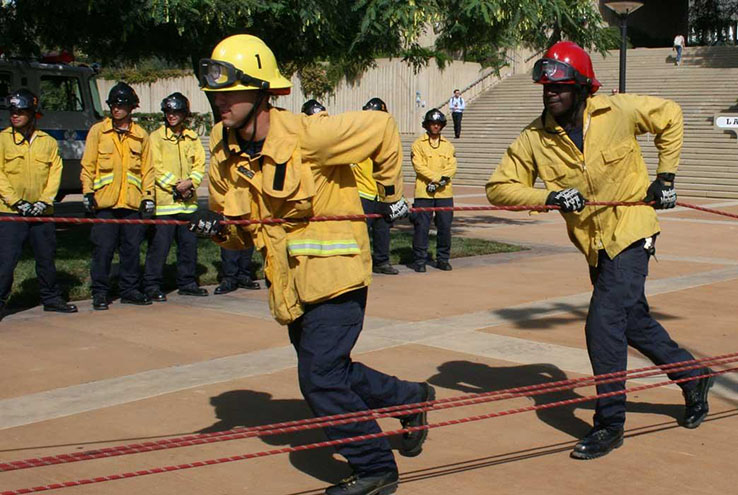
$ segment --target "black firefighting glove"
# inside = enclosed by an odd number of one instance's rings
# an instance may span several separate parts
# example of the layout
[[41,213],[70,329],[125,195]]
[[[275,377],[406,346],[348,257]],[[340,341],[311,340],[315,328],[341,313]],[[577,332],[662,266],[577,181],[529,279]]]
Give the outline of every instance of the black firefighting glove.
[[32,210],[29,212],[29,216],[37,217],[43,215],[46,210],[51,206],[43,201],[36,201],[32,206]]
[[439,187],[445,187],[450,182],[450,178],[446,176],[442,176],[438,184]]
[[83,205],[85,213],[90,215],[94,215],[97,210],[97,205],[94,193],[88,193],[83,195]]
[[192,216],[190,221],[189,230],[202,237],[212,237],[220,234],[225,227],[221,222],[225,219],[222,214],[210,210],[204,209],[202,210],[198,209]]
[[677,195],[674,185],[675,175],[670,173],[659,173],[648,189],[644,202],[655,202],[652,206],[656,209],[669,209],[676,207]]
[[576,188],[569,188],[559,191],[553,191],[547,196],[546,205],[550,205],[559,206],[561,212],[568,213],[576,211],[579,212],[584,209],[586,200]]
[[150,199],[145,199],[141,201],[139,208],[139,214],[142,219],[152,219],[154,215],[155,211],[155,202]]
[[383,213],[384,217],[387,222],[393,222],[400,219],[407,217],[410,213],[408,204],[404,197],[400,198],[402,199],[392,203],[382,203],[383,207]]
[[431,194],[435,193],[438,188],[439,188],[439,184],[432,182],[428,184],[426,188],[427,193]]
[[30,214],[33,209],[33,205],[29,202],[24,200],[20,200],[11,206],[23,217],[30,216]]

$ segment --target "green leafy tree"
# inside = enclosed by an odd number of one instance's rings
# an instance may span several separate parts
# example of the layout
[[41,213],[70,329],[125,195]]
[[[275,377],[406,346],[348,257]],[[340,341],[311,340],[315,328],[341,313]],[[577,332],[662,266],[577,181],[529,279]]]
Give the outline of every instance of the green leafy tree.
[[[602,50],[616,46],[612,32],[602,28],[602,18],[591,0],[171,0],[133,0],[61,2],[57,0],[4,0],[0,5],[0,45],[10,52],[25,55],[37,54],[44,48],[62,48],[75,51],[109,66],[121,66],[154,57],[195,69],[200,58],[209,56],[212,47],[225,36],[238,33],[249,33],[261,37],[271,47],[287,74],[299,73],[312,97],[326,94],[343,77],[352,78],[373,65],[374,59],[383,56],[400,57],[417,69],[433,60],[441,66],[451,58],[459,58],[499,69],[507,63],[504,54],[507,49],[522,45],[540,49],[559,39],[570,39],[591,48]],[[433,46],[423,46],[420,41],[429,30],[436,35]]]
[[721,42],[730,40],[728,35],[731,25],[735,30],[738,17],[738,0],[692,0],[690,7],[689,18],[690,28],[698,43],[705,45],[715,41]]

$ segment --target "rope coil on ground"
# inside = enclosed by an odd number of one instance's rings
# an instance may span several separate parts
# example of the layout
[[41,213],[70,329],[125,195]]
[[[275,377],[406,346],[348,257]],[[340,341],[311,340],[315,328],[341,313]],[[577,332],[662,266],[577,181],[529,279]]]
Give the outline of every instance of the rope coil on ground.
[[[607,393],[558,401],[435,423],[427,425],[346,438],[227,457],[92,478],[1,492],[0,495],[17,495],[103,482],[187,469],[285,453],[339,445],[358,441],[391,436],[445,426],[460,424],[525,412],[546,409],[665,386],[738,371],[738,366],[691,377],[660,382]],[[511,392],[525,387],[495,391],[499,398],[478,397],[474,399],[467,399],[465,395],[457,399],[448,399],[408,405],[401,413],[412,414],[423,411],[456,407],[484,402],[536,395],[575,388],[580,386],[623,381],[625,374],[631,374],[630,378],[641,378],[662,373],[702,368],[704,364],[720,365],[738,361],[738,353],[720,356],[665,365],[667,368],[659,371],[652,373],[633,374],[638,370],[629,370],[624,372],[570,380],[566,386],[553,387],[540,385],[530,386],[539,388],[530,394]],[[267,434],[284,433],[274,429],[274,425],[263,425],[261,430],[243,432]],[[331,425],[325,418],[313,418],[314,422],[303,426],[315,428]],[[52,464],[46,462],[29,468]],[[421,404],[430,404],[430,407],[416,407]],[[620,375],[614,378],[602,379],[613,375]],[[376,416],[366,416],[366,421]],[[140,451],[160,450],[152,448]],[[114,455],[137,452],[132,451]],[[111,455],[101,455],[98,457],[107,457]],[[489,394],[471,394],[489,396]],[[446,401],[444,405],[437,404]],[[65,456],[56,456],[60,459]]]

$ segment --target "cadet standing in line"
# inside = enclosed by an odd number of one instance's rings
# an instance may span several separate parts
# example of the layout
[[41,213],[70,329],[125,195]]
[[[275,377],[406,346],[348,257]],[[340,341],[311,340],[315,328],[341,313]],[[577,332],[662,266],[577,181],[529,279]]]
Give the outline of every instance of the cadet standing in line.
[[[658,365],[693,360],[693,356],[671,339],[666,330],[652,317],[644,290],[650,256],[655,253],[655,239],[660,229],[654,208],[673,208],[676,203],[675,179],[683,140],[683,120],[681,108],[673,101],[635,94],[593,95],[600,88],[589,55],[573,42],[559,42],[551,47],[533,69],[533,82],[543,85],[544,113],[527,127],[508,149],[486,186],[488,200],[495,205],[554,205],[560,207],[571,240],[587,259],[593,288],[585,329],[587,347],[593,370],[596,375],[624,371],[627,365],[628,345],[632,346]],[[571,458],[590,459],[605,455],[623,443],[627,398],[621,394],[597,400],[593,429],[575,445]],[[683,426],[697,428],[708,414],[707,396],[713,377],[680,383],[686,404]],[[653,141],[659,153],[657,176],[651,184],[636,136],[648,132],[655,136]],[[592,201],[622,202],[655,201],[654,206],[609,207],[585,206],[585,197]],[[598,394],[624,391],[625,381],[596,385]],[[667,373],[670,379],[688,378],[711,371],[706,369]],[[541,178],[547,189],[534,189],[536,177]]]
[[[427,131],[412,144],[411,161],[416,174],[416,182],[413,207],[453,207],[453,194],[451,182],[456,172],[457,164],[454,146],[440,134],[446,123],[446,116],[437,109],[431,109],[426,114],[422,125]],[[451,226],[453,219],[453,211],[438,211],[434,212],[417,212],[413,214],[414,219],[413,254],[414,258],[413,269],[417,272],[425,272],[428,255],[428,241],[431,219],[434,218],[437,234],[437,249],[436,268],[446,271],[453,270],[449,262],[451,246]]]
[[[402,195],[402,150],[398,130],[392,117],[384,112],[350,112],[336,116],[295,114],[269,106],[270,96],[288,93],[292,84],[280,74],[272,51],[259,39],[248,34],[228,37],[216,46],[210,59],[200,60],[200,76],[203,89],[211,93],[223,120],[214,127],[211,137],[210,204],[214,212],[198,211],[191,227],[202,235],[210,235],[223,246],[242,249],[254,243],[265,259],[265,275],[269,285],[270,308],[277,321],[288,326],[290,338],[297,352],[300,389],[314,413],[320,416],[433,400],[434,391],[428,384],[403,381],[352,361],[350,354],[361,332],[371,274],[367,231],[365,221],[298,222],[282,224],[256,224],[243,228],[221,225],[221,219],[307,218],[316,215],[362,214],[355,181],[349,164],[369,157],[375,162],[375,176],[388,219],[393,220],[406,216],[409,208]],[[354,470],[354,475],[325,491],[329,495],[388,495],[395,492],[398,480],[397,467],[386,437],[345,444],[337,448]],[[371,421],[324,428],[328,437],[333,439],[380,432],[377,422]],[[400,453],[409,457],[420,454],[427,430],[404,435]],[[401,417],[403,426],[425,425],[425,413]]]
[[[36,129],[38,97],[26,89],[20,89],[8,95],[10,126],[0,133],[0,216],[16,216],[33,217],[53,215],[53,202],[59,188],[62,170],[62,164],[56,140],[43,131]],[[41,298],[44,310],[67,313],[77,312],[77,306],[65,302],[57,282],[57,274],[54,260],[56,249],[56,239],[55,224],[51,222],[37,223],[0,221],[0,319],[4,317],[5,306],[12,287],[14,271],[21,256],[23,244],[28,239],[34,254]]]
[[[132,111],[138,107],[139,100],[133,88],[124,82],[120,82],[111,88],[107,101],[112,116],[96,124],[90,129],[81,163],[81,179],[84,197],[83,201],[85,212],[102,219],[127,219],[152,218],[155,212],[154,189],[154,174],[149,161],[149,141],[147,132],[132,120]],[[119,286],[122,304],[151,305],[151,299],[140,291],[140,245],[146,231],[142,224],[93,224],[91,231],[91,241],[94,247],[91,268],[93,306],[94,310],[108,310],[110,285],[109,279],[114,251],[118,249],[120,257]]]
[[[196,190],[204,178],[205,166],[205,153],[199,137],[194,131],[186,127],[190,112],[190,101],[181,93],[175,92],[162,100],[161,107],[166,123],[150,135],[150,160],[156,178],[155,198],[156,206],[155,213],[157,218],[165,219],[188,220],[198,207]],[[145,294],[154,301],[161,302],[166,301],[166,296],[162,291],[163,271],[172,242],[176,238],[177,244],[176,281],[179,295],[208,296],[207,290],[198,286],[196,275],[197,257],[197,236],[184,225],[160,225],[154,225],[154,234],[149,244],[146,257],[143,284]]]
[[[399,273],[397,269],[390,264],[390,230],[392,223],[383,218],[367,218],[366,221],[369,234],[372,240],[372,272],[382,274],[395,275]],[[351,165],[354,175],[364,214],[374,214],[383,212],[384,204],[379,201],[377,184],[373,177],[374,163],[369,157],[360,162]],[[384,101],[377,97],[373,97],[361,109],[365,111],[375,111],[388,112],[387,107]]]

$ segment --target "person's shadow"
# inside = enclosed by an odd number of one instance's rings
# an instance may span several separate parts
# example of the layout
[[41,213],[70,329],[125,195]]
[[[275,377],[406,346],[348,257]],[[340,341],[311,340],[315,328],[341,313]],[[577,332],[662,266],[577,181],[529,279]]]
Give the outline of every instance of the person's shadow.
[[[252,390],[232,390],[211,398],[210,402],[215,410],[215,415],[218,421],[211,425],[198,431],[197,433],[208,433],[225,431],[240,427],[249,427],[304,419],[314,417],[304,400],[292,399],[272,399],[271,394]],[[336,483],[351,474],[351,469],[347,463],[334,458],[334,448],[319,448],[289,453],[289,460],[294,467],[315,478],[328,483]],[[321,429],[312,429],[304,431],[260,437],[262,441],[271,446],[295,446],[327,440]]]
[[[569,379],[561,369],[551,364],[537,364],[501,367],[491,367],[485,364],[466,361],[450,361],[439,366],[437,374],[429,378],[428,382],[434,385],[467,393],[482,393],[516,387],[544,384]],[[589,423],[575,416],[574,412],[578,408],[594,410],[594,401],[579,403],[537,410],[536,414],[541,421],[575,438],[582,438],[592,428]],[[627,402],[627,408],[629,412],[664,414],[680,420],[684,407],[678,404],[654,404],[642,402]],[[538,405],[584,397],[572,389],[532,396],[531,399]]]

